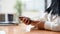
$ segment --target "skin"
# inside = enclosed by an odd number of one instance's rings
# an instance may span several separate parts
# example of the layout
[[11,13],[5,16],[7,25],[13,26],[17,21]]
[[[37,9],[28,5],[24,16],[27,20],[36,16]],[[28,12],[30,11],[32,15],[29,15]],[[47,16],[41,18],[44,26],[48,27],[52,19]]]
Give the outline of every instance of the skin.
[[41,21],[36,20],[38,21],[31,20],[30,18],[22,16],[23,17],[19,17],[19,18],[24,24],[28,25],[32,24],[30,25],[35,26],[31,29],[44,29],[44,22],[46,21],[39,20]]

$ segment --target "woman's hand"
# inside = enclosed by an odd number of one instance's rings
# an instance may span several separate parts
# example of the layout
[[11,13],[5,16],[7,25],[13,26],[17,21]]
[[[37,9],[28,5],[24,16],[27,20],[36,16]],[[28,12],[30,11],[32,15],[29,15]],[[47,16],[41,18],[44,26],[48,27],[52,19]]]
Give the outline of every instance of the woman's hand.
[[26,17],[19,17],[19,18],[23,23],[27,25],[32,24],[30,25],[34,26],[39,29],[44,29],[44,21],[39,20],[41,21],[36,20],[38,21],[30,20],[30,18]]
[[20,20],[27,25],[28,25],[32,22],[30,22],[30,18],[21,16],[22,17],[19,17]]
[[39,20],[41,21],[36,20],[38,21],[34,21],[30,24],[36,27],[33,29],[37,29],[35,28],[40,29],[44,29],[44,25],[45,23],[44,22],[46,21]]

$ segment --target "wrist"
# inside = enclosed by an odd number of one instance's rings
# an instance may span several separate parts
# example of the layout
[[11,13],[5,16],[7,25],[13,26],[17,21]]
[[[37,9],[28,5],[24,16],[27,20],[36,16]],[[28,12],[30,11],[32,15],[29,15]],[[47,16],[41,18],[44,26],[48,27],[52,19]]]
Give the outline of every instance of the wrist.
[[41,21],[39,25],[39,29],[46,29],[44,27],[45,21]]

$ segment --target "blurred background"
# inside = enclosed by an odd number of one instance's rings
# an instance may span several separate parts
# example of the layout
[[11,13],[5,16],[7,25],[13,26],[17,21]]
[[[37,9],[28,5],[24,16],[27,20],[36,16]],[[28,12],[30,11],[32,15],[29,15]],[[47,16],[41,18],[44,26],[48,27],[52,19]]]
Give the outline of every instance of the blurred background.
[[24,16],[31,17],[29,18],[36,20],[34,19],[38,19],[42,17],[43,13],[45,10],[46,9],[50,6],[51,0],[20,0],[22,4],[22,10],[21,15]]
[[[25,32],[26,30],[26,25],[22,23],[22,25],[18,17],[21,16],[25,16],[31,18],[32,20],[36,20],[43,17],[42,15],[45,15],[43,13],[45,10],[46,9],[50,6],[51,2],[51,0],[0,0],[0,21],[0,25],[2,25],[1,23],[3,23],[3,25],[4,26],[0,26],[0,33],[1,34],[21,34]],[[13,26],[15,25],[9,26],[9,24],[8,23],[12,24],[10,23],[15,24],[13,23],[18,24],[20,25],[16,26]],[[7,26],[4,25],[5,23]],[[27,31],[29,29],[28,27]],[[7,24],[8,24],[8,25],[7,25]]]

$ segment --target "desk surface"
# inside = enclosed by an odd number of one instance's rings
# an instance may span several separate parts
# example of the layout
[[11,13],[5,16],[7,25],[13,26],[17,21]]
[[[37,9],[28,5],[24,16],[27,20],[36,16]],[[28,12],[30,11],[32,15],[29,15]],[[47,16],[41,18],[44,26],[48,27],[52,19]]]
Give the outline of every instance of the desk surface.
[[19,24],[21,25],[15,26],[0,26],[0,31],[5,31],[6,34],[60,34],[60,32],[56,32],[44,30],[33,30],[29,32],[25,32],[25,25]]
[[30,32],[24,33],[27,34],[60,34],[60,32],[56,32],[44,30],[33,30]]

